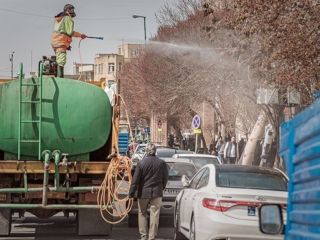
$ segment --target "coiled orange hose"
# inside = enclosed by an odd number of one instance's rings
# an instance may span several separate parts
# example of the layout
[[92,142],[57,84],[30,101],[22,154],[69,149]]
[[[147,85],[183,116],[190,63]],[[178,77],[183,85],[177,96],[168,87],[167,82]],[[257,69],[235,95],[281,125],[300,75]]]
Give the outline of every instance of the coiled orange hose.
[[[131,159],[125,156],[121,156],[118,154],[119,150],[117,145],[114,145],[116,156],[112,158],[105,176],[104,180],[101,185],[98,192],[97,199],[97,204],[99,205],[102,218],[109,224],[115,224],[119,223],[124,220],[131,210],[133,205],[133,198],[129,198],[129,191],[132,180],[132,163]],[[132,138],[132,133],[129,118],[126,107],[125,103],[121,95],[118,95],[122,101],[124,105],[129,126],[130,132]],[[118,133],[118,129],[116,127],[115,121],[113,121],[113,131],[116,135]]]
[[128,197],[129,191],[130,186],[132,181],[132,173],[131,175],[132,163],[129,157],[122,156],[117,156],[112,159],[106,173],[105,178],[98,192],[97,199],[97,203],[100,207],[100,212],[102,217],[106,222],[111,224],[115,224],[119,223],[124,220],[131,210],[133,203],[133,199]]

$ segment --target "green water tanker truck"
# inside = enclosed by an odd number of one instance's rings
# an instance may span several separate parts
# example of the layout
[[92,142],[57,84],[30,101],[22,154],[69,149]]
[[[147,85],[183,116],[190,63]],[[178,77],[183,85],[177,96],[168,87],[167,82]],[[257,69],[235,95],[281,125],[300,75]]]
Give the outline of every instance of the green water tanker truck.
[[114,107],[111,106],[109,98],[102,88],[85,82],[74,80],[43,75],[43,65],[39,63],[39,73],[37,77],[23,78],[23,66],[20,65],[19,79],[0,84],[0,235],[6,235],[10,234],[12,214],[17,213],[23,216],[25,212],[29,212],[40,218],[48,218],[62,211],[66,216],[73,212],[77,217],[77,230],[79,235],[107,235],[111,233],[111,226],[105,223],[100,216],[96,198],[98,188],[105,176],[108,166],[108,157],[116,151],[117,139],[117,130],[120,108],[115,94],[116,103]]

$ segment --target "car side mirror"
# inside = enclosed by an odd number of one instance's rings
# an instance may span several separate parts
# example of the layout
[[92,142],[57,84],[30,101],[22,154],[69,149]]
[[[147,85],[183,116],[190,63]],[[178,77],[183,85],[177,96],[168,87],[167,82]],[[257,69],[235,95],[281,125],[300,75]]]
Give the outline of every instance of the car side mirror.
[[186,175],[182,175],[181,181],[184,188],[185,187],[189,187],[190,185],[190,181]]
[[260,231],[263,233],[267,234],[274,235],[282,233],[283,227],[283,218],[281,206],[277,204],[268,204],[266,205],[262,205],[259,209],[259,223]]

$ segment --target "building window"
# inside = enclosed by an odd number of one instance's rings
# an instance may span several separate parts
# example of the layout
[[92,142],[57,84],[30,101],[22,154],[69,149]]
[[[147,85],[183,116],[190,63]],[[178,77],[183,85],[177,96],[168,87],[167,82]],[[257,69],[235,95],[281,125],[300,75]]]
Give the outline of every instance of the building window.
[[121,55],[122,55],[122,48],[118,48],[118,54]]
[[98,65],[96,63],[94,66],[94,74],[98,74]]
[[119,63],[119,66],[118,71],[121,72],[122,70],[122,63]]
[[109,63],[108,66],[108,73],[113,73],[115,70],[115,64],[113,63]]
[[99,64],[98,67],[98,73],[101,74],[103,73],[103,64]]
[[134,57],[138,57],[139,55],[139,49],[132,49],[131,52],[131,56]]

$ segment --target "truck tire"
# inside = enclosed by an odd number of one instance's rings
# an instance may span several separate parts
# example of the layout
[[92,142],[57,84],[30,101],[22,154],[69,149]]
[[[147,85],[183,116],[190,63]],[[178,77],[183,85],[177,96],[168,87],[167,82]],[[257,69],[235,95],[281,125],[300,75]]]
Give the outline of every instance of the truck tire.
[[111,235],[112,231],[112,225],[104,221],[101,216],[100,211],[97,209],[80,209],[78,210],[77,219],[77,231],[78,235],[83,236],[92,236],[94,235],[107,236]]
[[12,218],[12,214],[11,209],[1,209],[0,212],[0,236],[6,236],[10,235],[11,229]]
[[[0,236],[6,236],[10,235],[11,230],[12,218],[12,210],[10,209],[0,209]],[[0,177],[1,179],[0,188],[9,188],[13,186],[13,179],[10,177],[5,175],[1,175]],[[0,203],[11,203],[11,194],[2,194],[1,196]]]
[[136,227],[134,228],[138,227],[138,216],[135,214],[129,214],[128,217],[128,227],[132,227],[132,228]]

